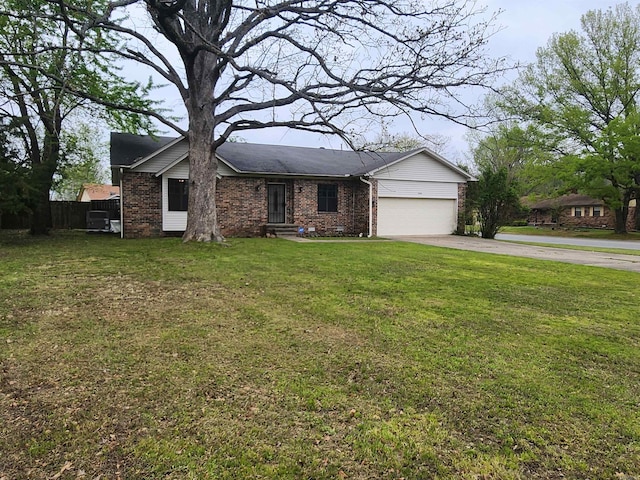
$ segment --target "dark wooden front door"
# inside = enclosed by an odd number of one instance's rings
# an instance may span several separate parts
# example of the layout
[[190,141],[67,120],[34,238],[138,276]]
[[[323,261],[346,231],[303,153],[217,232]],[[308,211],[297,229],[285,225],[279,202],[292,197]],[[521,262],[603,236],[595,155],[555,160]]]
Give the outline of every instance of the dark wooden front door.
[[268,184],[268,223],[285,223],[285,184]]

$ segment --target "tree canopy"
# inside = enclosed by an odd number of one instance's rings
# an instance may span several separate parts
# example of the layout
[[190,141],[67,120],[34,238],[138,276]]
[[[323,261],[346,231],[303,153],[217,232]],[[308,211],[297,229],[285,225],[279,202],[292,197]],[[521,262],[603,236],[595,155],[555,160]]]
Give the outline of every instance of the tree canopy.
[[503,166],[496,168],[489,165],[484,165],[480,169],[477,183],[470,183],[468,199],[477,213],[482,238],[493,239],[501,227],[508,224],[519,207],[519,201],[514,182],[509,182],[507,169]]
[[469,137],[469,143],[474,163],[479,170],[489,169],[496,172],[502,168],[506,171],[508,182],[513,185],[519,197],[551,194],[562,186],[549,167],[554,164],[555,156],[546,150],[545,135],[533,124],[523,125],[513,122],[505,122],[493,126],[488,133],[473,132]]
[[[153,103],[146,98],[147,87],[128,81],[119,75],[109,52],[118,48],[119,42],[111,32],[78,32],[73,30],[65,20],[68,16],[57,3],[44,0],[0,0],[0,7],[0,116],[5,123],[12,126],[9,133],[15,152],[9,159],[26,177],[30,192],[26,201],[32,214],[31,232],[36,234],[47,233],[50,223],[49,196],[54,177],[72,154],[71,150],[65,150],[65,145],[73,145],[74,126],[84,119],[89,119],[93,125],[102,121],[124,131],[151,130],[153,126],[146,115],[140,115],[140,111],[153,109]],[[113,104],[106,108],[90,101],[85,97],[98,97]],[[121,109],[112,108],[117,103],[127,108]]]
[[442,135],[429,134],[421,135],[413,134],[406,132],[398,134],[391,134],[387,128],[383,126],[380,132],[371,139],[355,144],[356,149],[375,152],[409,151],[424,147],[442,155],[451,139]]
[[110,182],[107,168],[103,163],[103,159],[108,158],[108,150],[100,137],[99,131],[83,124],[77,126],[71,135],[63,135],[62,140],[63,149],[62,160],[54,179],[52,190],[57,200],[75,200],[83,185],[89,183],[101,184]]
[[638,106],[638,93],[640,89],[640,6],[632,7],[626,3],[609,9],[588,12],[581,18],[581,32],[573,31],[554,35],[546,46],[537,51],[537,60],[524,71],[515,86],[507,91],[505,105],[510,112],[535,125],[546,136],[547,150],[557,158],[553,165],[555,175],[563,181],[567,187],[601,199],[616,212],[616,232],[625,233],[629,201],[638,194],[640,175],[640,144],[637,140],[640,129]]
[[2,214],[14,214],[28,211],[28,200],[31,192],[27,181],[28,177],[28,171],[23,161],[20,160],[19,155],[13,148],[10,139],[10,126],[0,124],[0,227],[2,226]]

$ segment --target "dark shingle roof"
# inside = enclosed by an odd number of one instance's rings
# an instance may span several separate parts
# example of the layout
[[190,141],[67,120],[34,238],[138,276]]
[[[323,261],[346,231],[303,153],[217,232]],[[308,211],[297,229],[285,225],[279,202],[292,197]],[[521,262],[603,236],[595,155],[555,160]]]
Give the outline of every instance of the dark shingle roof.
[[111,132],[110,143],[110,163],[112,167],[117,166],[128,166],[132,164],[136,161],[149,155],[176,139],[176,137],[146,136],[123,133]]
[[538,201],[530,205],[531,209],[543,210],[561,207],[586,206],[593,206],[604,205],[603,200],[595,199],[586,195],[574,194],[569,194],[557,197]]
[[284,174],[330,176],[340,176],[359,175],[376,170],[407,156],[408,152],[379,153],[371,152],[360,152],[314,148],[242,143],[226,143],[218,148],[217,153],[223,160],[238,171],[246,173]]
[[[240,142],[226,142],[217,149],[217,155],[238,172],[252,174],[302,175],[339,177],[344,176],[358,176],[373,172],[423,149],[406,152],[371,152],[274,145],[255,144]],[[133,135],[113,132],[111,136],[111,163],[115,185],[117,181],[118,167],[127,167],[141,159],[149,156],[179,138],[173,137],[157,137]],[[452,168],[458,170],[453,165],[441,159]]]

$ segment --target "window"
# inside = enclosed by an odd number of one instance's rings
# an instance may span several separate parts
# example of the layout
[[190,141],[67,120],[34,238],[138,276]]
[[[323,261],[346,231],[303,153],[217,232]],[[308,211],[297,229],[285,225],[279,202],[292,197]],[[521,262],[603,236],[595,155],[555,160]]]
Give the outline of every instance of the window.
[[318,184],[318,212],[338,212],[337,203],[337,193],[338,189],[336,184]]
[[595,217],[601,217],[602,215],[600,206],[595,206],[593,207],[592,208],[592,216]]
[[582,217],[582,207],[575,207],[574,210],[574,216],[577,217]]
[[588,207],[584,207],[584,216],[587,217],[590,215],[590,207],[586,206]]
[[168,178],[168,211],[187,211],[188,203],[188,180],[184,179],[178,179]]

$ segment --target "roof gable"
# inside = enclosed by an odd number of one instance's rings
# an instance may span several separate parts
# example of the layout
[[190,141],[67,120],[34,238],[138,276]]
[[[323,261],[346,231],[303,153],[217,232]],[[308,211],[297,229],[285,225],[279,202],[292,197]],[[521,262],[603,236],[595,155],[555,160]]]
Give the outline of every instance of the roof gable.
[[377,170],[373,173],[375,178],[382,179],[389,179],[415,181],[448,182],[457,183],[476,180],[473,176],[426,148],[422,148],[407,153],[406,156],[391,164]]
[[110,141],[110,163],[112,167],[121,166],[129,166],[146,157],[157,152],[163,147],[172,142],[176,141],[177,137],[167,137],[143,135],[137,135],[125,133],[111,132]]

